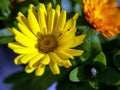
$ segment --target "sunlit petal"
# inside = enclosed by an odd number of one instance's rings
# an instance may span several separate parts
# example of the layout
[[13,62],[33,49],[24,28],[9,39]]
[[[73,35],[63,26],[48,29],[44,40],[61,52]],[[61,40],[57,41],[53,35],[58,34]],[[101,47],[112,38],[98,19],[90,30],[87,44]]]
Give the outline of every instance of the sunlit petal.
[[53,74],[60,74],[60,71],[58,65],[56,63],[50,62],[49,66]]
[[40,64],[35,71],[35,75],[40,76],[42,76],[45,71],[46,65]]
[[29,62],[29,66],[32,68],[33,67],[35,63],[40,62],[41,58],[45,55],[43,54],[37,54],[36,56],[32,58]]

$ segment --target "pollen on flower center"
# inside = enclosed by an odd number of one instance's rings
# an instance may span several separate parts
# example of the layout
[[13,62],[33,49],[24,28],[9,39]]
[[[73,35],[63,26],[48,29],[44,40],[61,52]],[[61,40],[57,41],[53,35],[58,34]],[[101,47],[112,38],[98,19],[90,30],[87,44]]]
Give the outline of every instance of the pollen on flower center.
[[54,36],[50,35],[45,35],[41,37],[38,44],[39,48],[40,51],[46,53],[48,53],[54,50],[55,48],[56,50],[57,45],[57,41]]

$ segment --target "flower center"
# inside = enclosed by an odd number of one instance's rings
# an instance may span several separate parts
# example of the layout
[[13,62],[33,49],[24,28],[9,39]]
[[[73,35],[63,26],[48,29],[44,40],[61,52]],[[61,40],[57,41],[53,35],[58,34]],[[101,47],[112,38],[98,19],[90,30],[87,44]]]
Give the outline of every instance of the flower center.
[[57,45],[57,41],[54,36],[50,35],[45,35],[41,37],[39,43],[38,47],[39,45],[39,49],[41,52],[48,53],[56,49]]

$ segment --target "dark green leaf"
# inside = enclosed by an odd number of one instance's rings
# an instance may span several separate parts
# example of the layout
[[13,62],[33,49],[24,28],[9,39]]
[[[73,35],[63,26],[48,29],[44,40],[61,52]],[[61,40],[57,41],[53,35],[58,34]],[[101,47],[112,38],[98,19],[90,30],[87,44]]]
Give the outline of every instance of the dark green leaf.
[[118,52],[117,53],[113,58],[115,66],[120,70],[120,51]]
[[40,90],[38,89],[42,90],[46,90],[50,85],[54,83],[57,79],[56,77],[52,77],[54,76],[50,73],[46,73],[44,76],[38,77],[33,74],[27,74],[24,72],[19,72],[17,73],[12,75],[7,78],[6,78],[5,82],[8,83],[14,83],[13,90],[27,90],[25,89],[32,90]]
[[108,85],[104,84],[100,84],[99,86],[99,90],[116,90],[120,90],[120,89],[117,89],[120,87],[118,86]]
[[93,63],[93,67],[94,65],[97,69],[100,74],[105,68],[106,66],[106,58],[103,52],[101,52],[94,58]]
[[71,82],[66,76],[63,80],[62,78],[62,81],[58,82],[57,89],[55,90],[96,90],[94,89],[86,82]]
[[105,84],[110,85],[120,85],[120,75],[115,69],[108,67],[101,73],[101,74],[99,78],[99,81]]
[[93,60],[96,56],[97,55],[102,51],[99,39],[95,31],[92,29],[86,26],[80,26],[77,28],[81,30],[79,31],[84,31],[82,32],[86,34],[86,37],[83,44],[81,45],[83,46],[81,46],[84,51],[83,55],[80,57],[82,61],[91,60]]
[[55,82],[61,79],[68,73],[69,69],[67,69],[61,68],[61,74],[59,75],[53,75],[49,69],[48,67],[47,69],[43,76],[39,77],[40,76],[35,76],[34,73],[30,74],[26,74],[25,72],[20,72],[13,74],[12,75],[5,79],[5,83],[13,83],[13,90],[27,90],[25,89],[32,90],[45,90]]

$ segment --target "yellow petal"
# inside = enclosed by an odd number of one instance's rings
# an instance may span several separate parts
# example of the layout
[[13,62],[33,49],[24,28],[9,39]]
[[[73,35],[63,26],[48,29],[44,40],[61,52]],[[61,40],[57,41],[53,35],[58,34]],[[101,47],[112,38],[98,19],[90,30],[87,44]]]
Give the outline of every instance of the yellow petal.
[[35,75],[40,76],[42,76],[43,75],[45,71],[46,65],[40,64],[35,71]]
[[29,66],[32,68],[35,63],[40,62],[41,58],[45,55],[41,53],[38,54],[33,58],[29,61]]
[[64,10],[63,9],[59,17],[55,26],[55,28],[53,34],[56,35],[57,38],[59,36],[59,32],[60,34],[63,30],[64,26],[66,22],[66,11]]
[[78,19],[79,15],[77,12],[73,17],[74,20],[76,21]]
[[24,55],[20,55],[18,56],[14,59],[14,63],[18,65],[21,64],[22,64],[20,60]]
[[74,28],[76,27],[72,28],[68,31],[64,32],[58,39],[59,48],[58,46],[58,48],[62,49],[71,48],[72,47],[74,43],[75,33],[76,29]]
[[84,40],[86,35],[84,34],[80,35],[75,37],[75,41],[72,47],[75,47],[83,43]]
[[37,67],[30,68],[28,64],[25,68],[25,72],[28,73],[32,73],[36,68]]
[[45,6],[43,3],[39,3],[38,8],[38,9],[41,8],[43,10],[45,14],[47,14]]
[[15,33],[16,37],[15,35],[15,40],[19,43],[24,46],[33,47],[35,46],[36,42],[34,42],[27,37],[23,34],[14,28],[12,28],[14,33]]
[[28,27],[29,27],[27,18],[20,12],[19,12],[17,17],[16,18],[18,22]]
[[54,52],[62,59],[68,59],[69,57],[63,53],[59,52],[61,51],[55,50]]
[[50,11],[48,10],[52,8],[52,4],[50,2],[47,6],[47,11]]
[[36,8],[35,8],[33,4],[30,4],[29,6],[29,10],[30,8],[31,10],[36,18],[37,18]]
[[[74,17],[67,21],[65,25],[62,33],[63,33],[70,30],[71,29],[76,28],[76,25],[77,13]],[[74,18],[75,18],[75,19],[74,20]]]
[[23,48],[23,46],[22,46],[18,43],[14,42],[10,42],[9,44],[8,42],[8,47],[12,49]]
[[67,21],[65,25],[62,33],[63,33],[69,30],[74,24],[72,23],[74,23],[73,20],[74,19],[71,19]]
[[21,61],[23,64],[27,64],[34,56],[36,56],[37,53],[30,53],[32,54],[28,54],[24,55],[21,59]]
[[45,65],[49,64],[50,60],[50,58],[48,54],[47,54],[41,59],[40,63],[44,65]]
[[[28,21],[28,19],[20,12],[19,12],[17,17],[16,18],[18,22],[18,26],[21,31],[22,32],[26,35],[26,34],[26,33],[29,33],[29,34],[27,34],[27,35],[30,35],[32,37],[36,38],[34,37],[36,36],[34,36],[31,34],[30,34],[31,31]],[[20,26],[19,24],[20,22]]]
[[46,19],[46,14],[44,10],[42,9],[44,8],[38,8],[38,20],[41,31],[42,34],[48,33],[47,32]]
[[69,49],[65,50],[65,51],[73,56],[77,56],[82,55],[84,51],[82,50]]
[[60,50],[56,50],[55,53],[57,53],[58,56],[64,59],[70,58],[73,59],[74,57],[70,54],[64,51]]
[[30,48],[25,47],[21,48],[13,49],[14,52],[18,54],[27,54],[34,53],[38,52],[38,50],[34,48]]
[[72,67],[72,65],[69,59],[64,60],[62,61],[62,65],[67,68],[69,68],[71,65]]
[[34,14],[30,8],[28,11],[28,22],[31,29],[33,33],[34,33],[37,37],[40,32],[41,32],[40,29],[38,22]]
[[66,37],[70,38],[67,36],[72,36],[70,35],[75,36],[76,28],[75,24],[76,26],[76,21],[72,19],[71,19],[69,20],[68,20],[64,27],[63,31],[62,31],[60,36],[59,39],[59,40],[65,37]]
[[56,21],[60,15],[60,5],[57,5],[55,11],[57,16]]
[[48,27],[47,26],[48,32],[48,34],[51,34],[53,32],[54,22],[55,14],[55,10],[54,9],[50,9],[47,13],[48,14],[47,17],[48,15],[47,20],[47,25]]
[[49,66],[51,71],[52,71],[53,74],[60,74],[60,71],[58,65],[56,63],[50,62]]
[[18,22],[18,26],[21,32],[26,36],[31,39],[35,41],[37,40],[37,37],[32,33],[28,27],[23,24],[19,23]]
[[15,35],[12,29],[13,28],[7,28],[10,33],[14,35]]
[[57,21],[60,15],[60,5],[57,5],[55,11],[55,15],[54,20],[55,18],[54,23],[54,28],[55,28]]
[[35,46],[37,42],[32,42],[28,39],[25,37],[15,36],[15,40],[23,46],[28,47],[35,48]]
[[56,26],[56,31],[57,29],[57,28],[61,31],[63,28],[65,24],[66,20],[66,11],[64,10],[62,10],[60,15]]
[[73,29],[69,29],[71,30],[67,31],[61,35],[58,39],[60,43],[70,42],[70,40],[74,40],[75,34],[76,29],[75,28]]
[[53,52],[52,52],[50,53],[49,54],[49,55],[51,59],[54,63],[61,64],[62,60],[58,55]]

